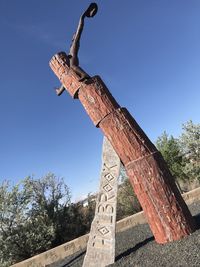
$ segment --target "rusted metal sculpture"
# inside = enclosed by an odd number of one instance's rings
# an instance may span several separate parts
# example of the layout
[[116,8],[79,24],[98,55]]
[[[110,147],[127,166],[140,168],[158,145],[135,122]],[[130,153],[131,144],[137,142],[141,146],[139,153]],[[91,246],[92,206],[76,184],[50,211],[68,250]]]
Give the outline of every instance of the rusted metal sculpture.
[[[79,81],[84,81],[90,78],[90,77],[81,67],[80,69],[79,63],[78,54],[80,46],[80,40],[82,33],[84,25],[84,21],[85,17],[89,17],[87,18],[93,17],[95,16],[98,10],[98,7],[96,3],[91,3],[86,11],[81,15],[78,26],[77,30],[72,39],[72,42],[68,56],[70,68],[74,70],[76,74],[80,77]],[[58,96],[62,94],[63,93],[65,89],[63,85],[60,85],[62,86],[58,89],[56,89],[57,94]]]
[[143,209],[155,238],[158,243],[165,243],[170,241],[177,240],[192,233],[195,229],[194,221],[181,195],[176,186],[173,178],[162,156],[127,110],[120,107],[107,88],[99,76],[95,76],[84,81],[81,80],[82,76],[70,67],[70,60],[64,51],[55,55],[50,62],[50,66],[66,89],[73,98],[78,98],[84,107],[94,124],[101,129],[112,145],[125,167],[131,183],[141,205]]

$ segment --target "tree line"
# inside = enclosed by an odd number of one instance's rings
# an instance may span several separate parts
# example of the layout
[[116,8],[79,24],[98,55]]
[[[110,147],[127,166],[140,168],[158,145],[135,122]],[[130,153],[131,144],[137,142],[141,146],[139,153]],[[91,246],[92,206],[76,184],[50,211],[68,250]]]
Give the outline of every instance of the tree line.
[[[74,203],[71,202],[71,193],[69,188],[65,183],[63,178],[59,178],[54,174],[50,173],[39,179],[29,176],[16,185],[11,186],[8,181],[4,181],[0,186],[0,266],[6,267],[64,243],[84,234],[89,232],[95,209],[95,202],[92,196],[88,194],[88,205],[83,207],[82,202]],[[175,180],[182,191],[187,191],[192,185],[199,186],[200,180],[200,124],[195,124],[191,121],[183,124],[183,131],[179,139],[169,135],[165,132],[157,139],[156,145],[164,157]],[[141,210],[140,205],[133,191],[125,172],[124,168],[121,168],[120,182],[118,191],[117,220],[133,214]]]

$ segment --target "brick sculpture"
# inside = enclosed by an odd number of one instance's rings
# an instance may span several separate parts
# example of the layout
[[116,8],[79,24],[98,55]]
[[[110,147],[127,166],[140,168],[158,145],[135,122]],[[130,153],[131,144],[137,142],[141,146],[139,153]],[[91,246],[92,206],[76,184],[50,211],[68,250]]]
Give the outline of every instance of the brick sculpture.
[[162,156],[127,110],[120,107],[113,97],[104,83],[99,76],[91,77],[88,75],[86,80],[81,80],[81,76],[74,70],[70,66],[69,58],[63,51],[53,56],[50,62],[50,66],[63,85],[62,90],[66,89],[73,98],[78,98],[96,127],[99,127],[112,145],[125,167],[131,183],[145,214],[156,241],[159,243],[165,243],[170,241],[177,240],[192,233],[195,229],[195,225],[192,217],[181,195],[176,186],[173,178]]

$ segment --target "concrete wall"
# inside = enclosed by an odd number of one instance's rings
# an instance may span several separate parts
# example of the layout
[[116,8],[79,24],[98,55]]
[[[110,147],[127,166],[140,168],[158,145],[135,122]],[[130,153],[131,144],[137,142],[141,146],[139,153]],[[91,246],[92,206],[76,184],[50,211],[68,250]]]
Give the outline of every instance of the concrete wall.
[[81,250],[85,248],[89,237],[88,233],[87,235],[82,236],[66,243],[55,248],[49,250],[43,253],[37,255],[22,262],[12,265],[12,267],[55,267],[59,267],[58,261],[59,262],[60,262],[66,257],[75,253],[76,252]]
[[[86,248],[87,243],[89,236],[88,234],[87,234],[57,247],[35,256],[24,261],[11,266],[14,267],[60,267],[64,265],[66,257],[71,255]],[[119,232],[123,231],[136,225],[146,223],[146,220],[142,211],[138,213],[123,219],[117,222],[116,231]],[[188,205],[189,205],[194,202],[200,200],[200,187],[193,190],[182,195],[187,204]]]

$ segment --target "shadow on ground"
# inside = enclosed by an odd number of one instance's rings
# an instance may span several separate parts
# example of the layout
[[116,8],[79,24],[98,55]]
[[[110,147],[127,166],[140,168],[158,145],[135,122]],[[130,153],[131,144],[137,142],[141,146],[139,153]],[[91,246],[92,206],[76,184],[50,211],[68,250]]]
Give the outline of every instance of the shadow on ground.
[[200,229],[200,213],[198,214],[194,216],[193,216],[195,220],[196,224],[197,230]]
[[81,258],[86,252],[86,250],[85,250],[80,253],[75,257],[63,265],[62,267],[66,267],[73,263],[74,262],[78,260],[80,259],[78,258]]
[[[141,242],[135,245],[135,246],[128,249],[122,253],[118,255],[115,259],[115,263],[116,262],[123,258],[128,256],[132,253],[136,252],[136,251],[154,240],[154,237],[150,237]],[[196,230],[200,229],[200,213],[194,216],[193,217],[196,223]]]
[[[124,267],[135,266],[139,267],[172,266],[181,266],[185,267],[189,266],[194,267],[199,267],[200,257],[200,212],[200,201],[190,204],[190,210],[196,223],[196,231],[190,235],[182,239],[177,241],[171,242],[161,245],[156,243],[149,227],[147,224],[138,225],[125,231],[117,233],[116,238],[116,252],[115,263],[108,266],[117,267]],[[82,250],[66,258],[62,265],[58,266],[69,267],[81,267],[84,259],[85,251]]]
[[148,238],[141,242],[135,245],[134,247],[130,248],[119,255],[115,258],[115,262],[121,259],[122,258],[127,256],[134,252],[136,252],[136,251],[150,242],[154,240],[154,237],[149,237],[151,238]]

